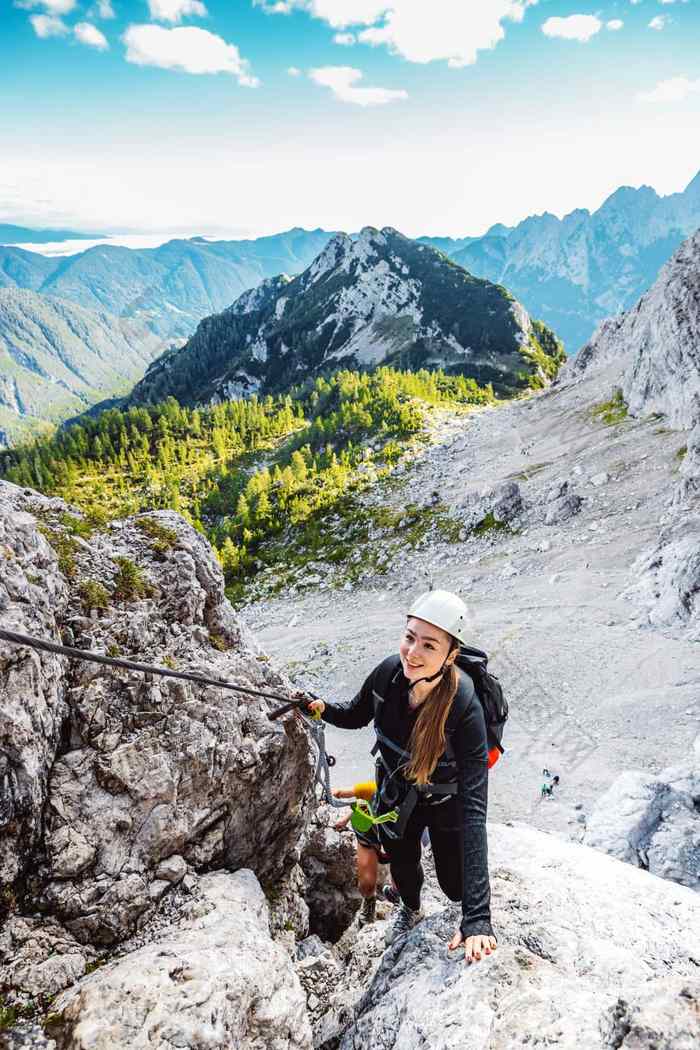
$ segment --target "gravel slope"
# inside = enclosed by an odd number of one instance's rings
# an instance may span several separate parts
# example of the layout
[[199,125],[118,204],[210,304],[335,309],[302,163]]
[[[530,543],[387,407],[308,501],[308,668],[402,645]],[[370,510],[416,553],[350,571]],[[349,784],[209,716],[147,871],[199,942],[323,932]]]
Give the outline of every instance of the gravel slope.
[[[610,428],[591,417],[590,408],[602,395],[599,375],[568,388],[554,387],[527,400],[476,411],[467,418],[434,417],[433,444],[404,472],[401,486],[372,497],[394,505],[426,499],[437,489],[445,503],[459,505],[467,494],[518,474],[525,507],[519,534],[494,534],[453,544],[439,542],[426,554],[412,551],[389,573],[351,591],[315,589],[246,607],[243,616],[275,663],[325,696],[336,699],[352,696],[374,664],[396,648],[407,604],[427,583],[460,591],[472,609],[474,643],[486,649],[510,699],[511,715],[506,732],[507,754],[491,772],[489,817],[498,821],[519,820],[578,841],[596,798],[624,768],[658,771],[692,746],[700,711],[700,652],[690,630],[652,627],[641,604],[622,595],[634,581],[631,566],[639,554],[651,546],[671,512],[666,505],[678,480],[677,451],[688,435],[668,428],[660,418],[630,419]],[[329,729],[328,739],[338,758],[334,782],[349,783],[371,772],[372,728],[352,733]],[[579,513],[560,525],[543,525],[541,510],[546,491],[565,478],[584,501]],[[543,766],[561,775],[559,790],[551,799],[539,800]]]

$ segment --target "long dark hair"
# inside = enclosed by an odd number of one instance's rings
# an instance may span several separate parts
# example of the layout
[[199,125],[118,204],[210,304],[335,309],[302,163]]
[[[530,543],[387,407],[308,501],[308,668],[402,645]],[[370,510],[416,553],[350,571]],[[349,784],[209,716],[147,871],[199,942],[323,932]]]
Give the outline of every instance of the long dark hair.
[[[445,670],[441,679],[423,702],[411,735],[409,747],[411,757],[405,769],[405,775],[407,779],[421,785],[430,783],[430,777],[445,749],[445,728],[451,707],[458,688],[458,670],[453,662]],[[452,637],[448,656],[459,643]]]

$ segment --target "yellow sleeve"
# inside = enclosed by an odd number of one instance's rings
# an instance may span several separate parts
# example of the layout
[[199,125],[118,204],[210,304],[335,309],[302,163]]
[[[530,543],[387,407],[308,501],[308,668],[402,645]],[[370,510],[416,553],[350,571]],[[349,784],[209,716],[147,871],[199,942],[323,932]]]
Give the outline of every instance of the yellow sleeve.
[[371,801],[377,789],[376,783],[373,781],[368,781],[355,784],[352,790],[357,798],[361,798],[367,801]]

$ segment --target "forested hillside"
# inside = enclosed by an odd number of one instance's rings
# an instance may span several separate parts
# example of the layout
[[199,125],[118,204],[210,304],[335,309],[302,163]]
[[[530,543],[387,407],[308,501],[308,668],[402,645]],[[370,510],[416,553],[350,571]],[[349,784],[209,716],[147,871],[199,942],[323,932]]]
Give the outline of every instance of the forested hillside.
[[[419,438],[425,425],[424,408],[430,404],[465,406],[495,402],[491,387],[480,388],[473,379],[424,371],[413,373],[381,368],[372,374],[341,371],[328,380],[320,378],[283,396],[231,401],[206,409],[181,407],[173,397],[157,405],[107,410],[95,419],[87,417],[51,438],[3,452],[0,458],[0,471],[7,480],[61,497],[86,512],[89,525],[103,525],[109,518],[163,508],[177,510],[209,538],[223,565],[232,598],[241,594],[255,566],[286,560],[292,529],[294,544],[311,556],[322,542],[321,518],[375,478],[389,472],[412,440]],[[71,535],[60,538],[65,565],[71,567]],[[154,543],[169,544],[163,530],[153,529]],[[65,522],[68,533],[86,528],[76,520]],[[334,556],[341,561],[349,552],[338,549]]]

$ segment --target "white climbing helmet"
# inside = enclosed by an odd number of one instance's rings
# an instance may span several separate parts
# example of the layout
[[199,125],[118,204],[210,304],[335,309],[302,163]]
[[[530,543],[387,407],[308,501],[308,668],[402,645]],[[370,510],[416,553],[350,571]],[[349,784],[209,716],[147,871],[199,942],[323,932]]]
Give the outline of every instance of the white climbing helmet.
[[468,610],[466,605],[459,596],[451,592],[443,590],[432,590],[424,593],[413,602],[407,614],[408,617],[416,617],[442,629],[456,638],[461,643],[466,644],[467,620]]

